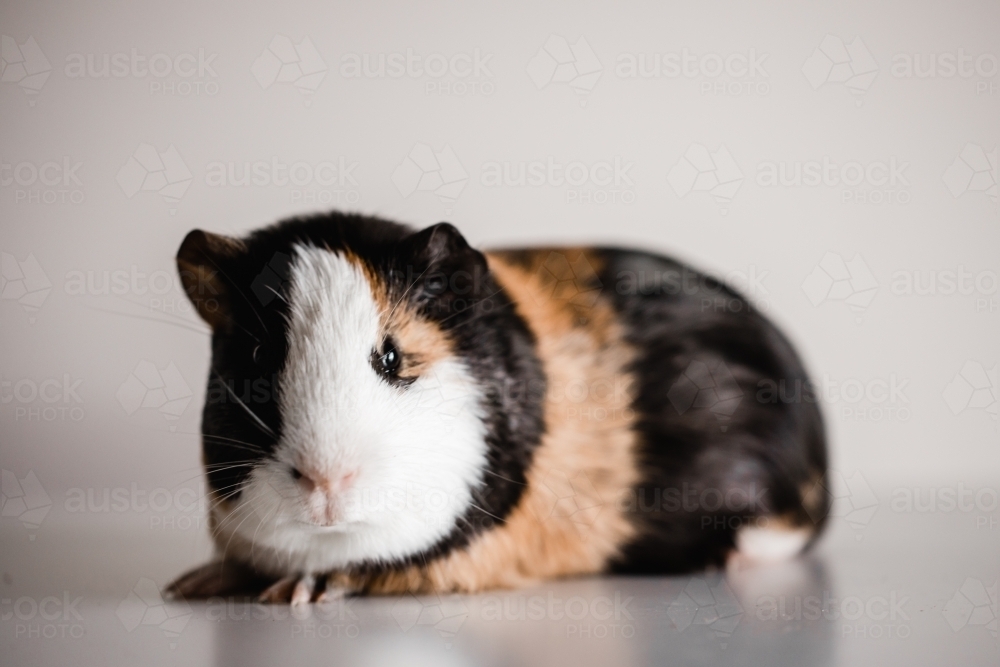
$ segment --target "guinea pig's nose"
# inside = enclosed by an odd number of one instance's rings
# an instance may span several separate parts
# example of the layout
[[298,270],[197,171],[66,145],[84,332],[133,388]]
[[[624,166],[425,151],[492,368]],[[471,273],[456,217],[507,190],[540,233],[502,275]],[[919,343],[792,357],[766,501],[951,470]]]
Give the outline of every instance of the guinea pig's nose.
[[327,494],[333,495],[346,491],[356,476],[356,470],[346,471],[340,470],[333,472],[322,472],[308,468],[293,468],[292,476],[309,492],[317,489]]

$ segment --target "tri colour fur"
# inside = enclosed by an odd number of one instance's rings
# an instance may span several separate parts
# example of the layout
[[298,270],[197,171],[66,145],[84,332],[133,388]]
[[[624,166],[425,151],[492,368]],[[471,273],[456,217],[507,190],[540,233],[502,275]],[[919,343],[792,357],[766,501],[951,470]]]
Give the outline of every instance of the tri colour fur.
[[203,422],[203,455],[212,496],[210,518],[218,559],[178,579],[171,590],[188,598],[250,591],[268,600],[302,602],[346,593],[465,592],[519,586],[549,578],[605,572],[675,573],[722,565],[729,559],[771,560],[792,557],[816,537],[828,513],[825,442],[820,414],[812,401],[773,399],[762,387],[804,386],[808,378],[787,340],[739,294],[684,265],[649,253],[609,248],[538,248],[480,253],[446,222],[421,231],[375,218],[337,213],[285,221],[238,240],[194,230],[185,238],[177,257],[184,287],[201,316],[212,326],[212,359]]

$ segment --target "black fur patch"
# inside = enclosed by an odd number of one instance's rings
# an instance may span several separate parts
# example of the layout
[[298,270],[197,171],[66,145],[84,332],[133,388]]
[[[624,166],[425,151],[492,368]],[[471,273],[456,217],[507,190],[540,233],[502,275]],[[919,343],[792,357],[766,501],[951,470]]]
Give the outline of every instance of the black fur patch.
[[760,401],[761,384],[770,381],[787,386],[807,383],[806,373],[790,344],[747,300],[720,282],[668,258],[635,251],[605,249],[597,252],[605,261],[599,278],[605,287],[601,297],[611,299],[627,330],[626,340],[639,351],[631,371],[638,385],[634,403],[642,479],[630,510],[639,529],[639,537],[627,545],[612,569],[625,572],[683,572],[721,564],[734,544],[735,531],[742,525],[763,525],[764,516],[784,517],[799,525],[819,527],[826,516],[828,499],[811,517],[803,510],[801,490],[826,474],[826,449],[821,415],[814,401]]

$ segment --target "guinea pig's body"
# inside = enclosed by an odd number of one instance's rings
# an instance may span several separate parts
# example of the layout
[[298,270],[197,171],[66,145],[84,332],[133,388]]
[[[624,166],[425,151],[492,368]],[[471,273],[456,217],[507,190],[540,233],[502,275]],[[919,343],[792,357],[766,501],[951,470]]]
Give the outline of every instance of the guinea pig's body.
[[204,459],[213,500],[210,517],[219,559],[175,581],[173,591],[188,597],[215,595],[256,582],[268,600],[306,601],[344,592],[379,593],[470,591],[519,586],[552,577],[607,572],[675,573],[724,564],[729,559],[772,560],[794,556],[815,537],[828,512],[825,441],[818,408],[800,389],[809,386],[804,370],[786,339],[738,293],[676,262],[653,254],[608,248],[540,248],[479,253],[446,223],[416,233],[396,223],[358,216],[334,214],[280,223],[239,240],[192,231],[177,256],[187,294],[213,329],[213,356],[202,429]]

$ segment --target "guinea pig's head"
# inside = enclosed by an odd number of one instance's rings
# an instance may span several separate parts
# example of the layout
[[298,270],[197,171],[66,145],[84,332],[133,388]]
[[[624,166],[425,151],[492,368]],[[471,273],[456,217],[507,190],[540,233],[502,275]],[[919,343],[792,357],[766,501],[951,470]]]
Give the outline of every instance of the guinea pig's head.
[[[491,279],[484,256],[470,247],[456,229],[444,222],[417,233],[392,223],[351,215],[288,221],[237,240],[196,230],[187,235],[176,257],[183,284],[198,313],[212,328],[212,359],[202,425],[204,462],[213,499],[212,520],[219,543],[244,543],[313,568],[410,558],[470,530],[462,527],[480,510],[491,516],[517,500],[525,463],[507,449],[527,449],[540,430],[540,415],[529,406],[506,405],[496,389],[516,378],[531,347],[511,338],[511,306]],[[500,475],[511,482],[498,497],[487,498],[488,474]]]

